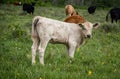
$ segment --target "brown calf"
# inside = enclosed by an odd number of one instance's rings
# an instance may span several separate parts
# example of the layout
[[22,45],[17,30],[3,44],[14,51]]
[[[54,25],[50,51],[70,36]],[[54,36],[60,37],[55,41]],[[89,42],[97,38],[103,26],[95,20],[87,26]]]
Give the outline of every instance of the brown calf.
[[75,10],[72,5],[66,5],[65,8],[66,16],[78,15],[76,14],[78,14]]
[[70,16],[65,19],[64,22],[72,23],[76,23],[76,24],[80,23],[84,23],[85,21],[84,17],[83,17],[79,15],[72,15],[74,16]]

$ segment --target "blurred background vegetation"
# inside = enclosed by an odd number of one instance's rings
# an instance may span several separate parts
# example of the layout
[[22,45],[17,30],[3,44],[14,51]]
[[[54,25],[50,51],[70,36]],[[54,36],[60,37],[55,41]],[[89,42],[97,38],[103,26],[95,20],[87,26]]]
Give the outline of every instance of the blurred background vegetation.
[[67,4],[71,4],[75,6],[85,6],[96,5],[102,7],[120,7],[119,3],[120,5],[120,0],[0,0],[0,3],[4,4],[8,3],[12,3],[16,1],[21,1],[19,2],[26,3],[34,2],[37,4],[35,5],[44,6],[53,6],[51,5],[58,6],[63,6]]

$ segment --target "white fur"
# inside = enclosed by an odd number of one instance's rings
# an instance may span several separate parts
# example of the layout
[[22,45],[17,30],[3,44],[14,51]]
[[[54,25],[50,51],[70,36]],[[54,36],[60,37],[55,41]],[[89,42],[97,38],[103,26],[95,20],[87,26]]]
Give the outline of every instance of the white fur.
[[[88,27],[86,27],[85,23],[83,24],[86,28],[88,28],[89,29],[83,30],[82,29],[79,25],[80,24],[69,23],[63,22],[56,20],[51,19],[39,16],[37,16],[33,19],[32,28],[32,35],[31,33],[33,42],[32,49],[32,64],[36,63],[35,62],[36,51],[38,48],[39,53],[40,57],[39,55],[40,63],[44,65],[44,53],[48,43],[50,42],[53,43],[58,43],[66,45],[68,49],[68,55],[72,58],[74,57],[74,53],[77,47],[79,47],[84,41],[85,35],[86,35],[88,31],[89,33],[87,34],[91,34],[91,32],[93,32],[88,30],[92,30],[93,27],[91,25],[93,24],[89,22],[88,23],[86,22],[86,24],[91,24],[89,28]],[[37,18],[38,19],[38,23],[37,21],[36,26],[34,25]]]

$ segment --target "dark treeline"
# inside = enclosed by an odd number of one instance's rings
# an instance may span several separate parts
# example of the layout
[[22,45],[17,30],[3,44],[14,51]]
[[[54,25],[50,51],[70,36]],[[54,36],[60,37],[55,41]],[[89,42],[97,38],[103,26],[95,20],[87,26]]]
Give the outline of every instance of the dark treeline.
[[12,3],[16,1],[19,1],[23,3],[27,3],[34,2],[38,5],[43,6],[51,6],[53,5],[58,6],[63,6],[67,4],[71,4],[75,6],[87,6],[94,5],[104,7],[120,7],[119,3],[120,5],[120,0],[0,0],[0,3]]

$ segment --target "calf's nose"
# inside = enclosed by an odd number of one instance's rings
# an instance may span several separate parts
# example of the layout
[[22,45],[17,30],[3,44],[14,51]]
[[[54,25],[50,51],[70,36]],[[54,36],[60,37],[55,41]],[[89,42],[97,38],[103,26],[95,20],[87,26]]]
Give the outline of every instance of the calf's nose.
[[91,35],[87,35],[87,38],[91,38]]

